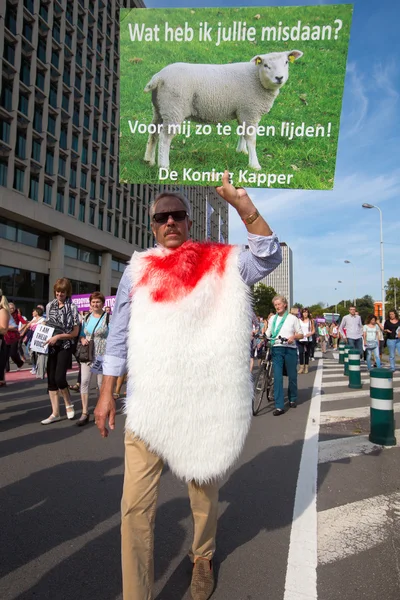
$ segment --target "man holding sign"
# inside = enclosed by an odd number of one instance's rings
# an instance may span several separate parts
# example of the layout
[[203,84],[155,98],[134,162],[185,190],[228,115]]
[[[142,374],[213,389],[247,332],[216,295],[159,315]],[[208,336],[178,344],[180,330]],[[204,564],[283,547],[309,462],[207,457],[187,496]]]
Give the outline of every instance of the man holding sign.
[[[212,559],[215,552],[219,485],[240,455],[250,426],[253,385],[248,365],[252,310],[248,288],[274,270],[282,261],[279,241],[258,211],[244,189],[234,189],[227,170],[223,177],[223,185],[216,190],[239,214],[247,228],[250,251],[228,245],[194,242],[189,239],[191,226],[189,202],[182,194],[168,191],[159,194],[151,205],[150,216],[157,247],[134,255],[121,280],[113,312],[113,320],[103,364],[103,382],[95,414],[96,423],[103,437],[108,437],[107,420],[112,431],[115,426],[115,402],[113,392],[117,377],[125,373],[127,364],[129,375],[126,404],[125,474],[122,504],[122,559],[124,600],[151,600],[153,584],[153,530],[159,482],[164,462],[180,478],[187,483],[194,523],[194,539],[189,554],[194,565],[191,586],[192,600],[208,600],[214,588]],[[148,350],[155,347],[162,361],[148,361]]]

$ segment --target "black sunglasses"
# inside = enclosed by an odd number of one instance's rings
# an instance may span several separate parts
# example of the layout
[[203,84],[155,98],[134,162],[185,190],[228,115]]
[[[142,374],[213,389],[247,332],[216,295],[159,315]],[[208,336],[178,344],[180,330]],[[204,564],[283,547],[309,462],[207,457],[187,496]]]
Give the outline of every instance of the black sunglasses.
[[167,223],[170,216],[172,217],[174,221],[179,222],[184,221],[188,214],[185,210],[176,210],[178,211],[165,212],[155,213],[153,217],[154,221],[159,224],[163,224]]

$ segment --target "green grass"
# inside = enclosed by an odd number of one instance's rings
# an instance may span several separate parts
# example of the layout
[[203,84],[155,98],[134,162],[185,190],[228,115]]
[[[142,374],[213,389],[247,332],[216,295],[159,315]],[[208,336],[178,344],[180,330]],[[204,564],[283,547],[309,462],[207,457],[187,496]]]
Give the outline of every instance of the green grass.
[[[336,6],[247,8],[216,9],[142,10],[129,9],[121,10],[121,33],[120,180],[131,183],[158,183],[158,166],[151,167],[143,160],[148,134],[131,134],[127,120],[150,124],[152,119],[151,94],[142,92],[145,86],[154,74],[170,63],[177,62],[220,63],[249,61],[255,55],[269,52],[299,49],[305,54],[290,66],[290,76],[268,115],[263,116],[259,125],[274,125],[279,132],[282,122],[286,121],[315,126],[332,123],[331,137],[286,139],[278,135],[274,137],[257,136],[257,154],[264,173],[294,174],[291,184],[277,187],[289,187],[297,189],[332,189],[334,176],[351,12],[349,4]],[[147,27],[160,23],[162,32],[165,20],[173,27],[183,26],[186,20],[197,32],[197,23],[205,21],[216,27],[219,20],[228,25],[234,20],[243,20],[260,30],[262,26],[276,24],[280,21],[292,27],[300,19],[303,25],[332,24],[337,17],[343,20],[343,26],[338,40],[281,42],[227,42],[217,48],[213,43],[196,41],[176,43],[160,42],[131,42],[127,23],[145,22]],[[215,133],[209,136],[176,136],[173,140],[170,155],[171,168],[181,172],[185,166],[205,171],[215,168],[222,171],[227,165],[232,172],[248,168],[248,155],[236,153],[237,135],[219,136]],[[236,130],[237,122],[231,121],[232,131]],[[261,14],[261,19],[255,19],[255,14]]]

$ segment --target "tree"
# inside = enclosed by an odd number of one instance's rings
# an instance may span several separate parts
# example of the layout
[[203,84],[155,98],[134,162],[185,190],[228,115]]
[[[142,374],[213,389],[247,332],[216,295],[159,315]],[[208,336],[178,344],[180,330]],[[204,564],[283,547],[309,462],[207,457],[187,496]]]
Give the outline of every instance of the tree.
[[254,309],[256,314],[261,316],[266,319],[268,316],[274,309],[272,302],[273,297],[277,294],[273,287],[269,287],[261,283],[254,287],[253,291],[254,305]]
[[311,314],[313,318],[315,318],[319,316],[322,316],[323,312],[326,312],[324,308],[324,303],[320,302],[319,303],[312,305],[308,307]]
[[297,302],[293,304],[293,308],[296,308],[303,309],[303,304]]
[[385,287],[386,297],[385,308],[386,306],[386,312],[392,308],[396,308],[399,303],[400,305],[400,279],[395,277],[391,277],[387,282]]

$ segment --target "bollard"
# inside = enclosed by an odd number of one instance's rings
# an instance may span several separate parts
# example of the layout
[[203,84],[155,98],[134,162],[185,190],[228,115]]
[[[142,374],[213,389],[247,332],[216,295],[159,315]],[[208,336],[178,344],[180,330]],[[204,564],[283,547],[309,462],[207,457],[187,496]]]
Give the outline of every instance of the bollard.
[[359,351],[355,349],[351,349],[348,354],[349,386],[347,387],[355,389],[362,389],[361,379],[360,360],[360,355]]
[[393,377],[392,373],[389,369],[379,368],[375,368],[370,371],[370,394],[371,400],[370,421],[371,419],[369,440],[373,443],[386,446],[391,446],[396,445],[396,439],[394,434],[395,428],[393,404]]
[[351,346],[345,345],[344,352],[344,376],[349,376],[348,366],[348,362],[349,358],[348,359],[349,352],[352,348]]
[[344,364],[344,354],[345,344],[342,342],[340,342],[339,345],[339,364]]

